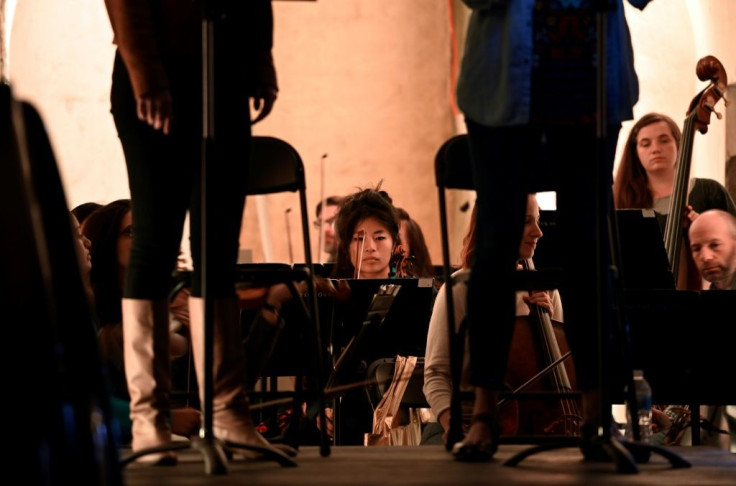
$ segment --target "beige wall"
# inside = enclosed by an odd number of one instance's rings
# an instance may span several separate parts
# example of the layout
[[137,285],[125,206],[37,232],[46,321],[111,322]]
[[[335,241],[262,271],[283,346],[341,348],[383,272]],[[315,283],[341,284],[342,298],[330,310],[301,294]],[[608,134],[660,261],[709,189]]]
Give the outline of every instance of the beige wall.
[[[318,0],[314,2],[274,1],[276,28],[275,55],[282,92],[272,115],[254,128],[256,133],[281,137],[292,143],[303,156],[307,174],[309,208],[311,213],[321,194],[342,194],[379,182],[422,225],[436,263],[440,263],[439,219],[433,172],[433,156],[442,142],[462,128],[450,105],[451,43],[449,5],[453,5],[460,34],[467,12],[458,0]],[[58,157],[70,207],[89,200],[104,202],[129,195],[122,155],[109,112],[109,85],[113,52],[109,25],[102,0],[24,0],[17,6],[10,41],[10,80],[17,95],[36,104],[45,119]],[[636,115],[659,110],[681,121],[692,97],[705,85],[693,74],[697,59],[711,53],[724,63],[730,80],[736,80],[736,2],[729,0],[655,0],[643,12],[627,7],[641,85],[641,99],[635,110]],[[256,262],[268,255],[274,261],[288,261],[285,210],[298,208],[293,198],[278,196],[260,204],[248,200],[241,246],[253,249]],[[726,122],[713,117],[707,135],[696,134],[692,174],[724,181]],[[257,209],[269,216],[271,250],[263,249]],[[293,211],[291,223],[296,260],[303,260],[296,216]],[[324,188],[320,188],[320,159],[326,152]],[[473,195],[463,194],[451,203],[455,211]],[[463,216],[457,216],[455,241],[459,240],[464,222]]]

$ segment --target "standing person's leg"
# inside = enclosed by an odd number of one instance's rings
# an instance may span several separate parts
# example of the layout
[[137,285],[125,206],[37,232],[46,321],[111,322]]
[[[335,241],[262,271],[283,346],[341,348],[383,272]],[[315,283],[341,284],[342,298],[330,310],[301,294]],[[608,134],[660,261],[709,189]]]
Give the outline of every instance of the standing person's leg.
[[[591,124],[577,127],[556,127],[550,134],[549,151],[558,170],[557,221],[559,233],[567,244],[561,246],[561,259],[565,277],[562,290],[565,310],[565,327],[575,363],[577,385],[582,393],[582,419],[588,430],[596,430],[602,422],[600,411],[599,346],[607,346],[610,353],[614,319],[614,290],[611,269],[611,237],[608,218],[611,210],[612,169],[619,127],[610,127],[602,162],[597,159],[595,126]],[[608,371],[604,370],[609,378],[613,378]]]
[[[245,360],[238,302],[235,290],[235,275],[249,164],[251,136],[248,100],[243,73],[238,62],[221,62],[228,57],[228,49],[217,50],[215,73],[216,85],[214,150],[208,154],[206,173],[207,187],[203,195],[201,184],[193,184],[190,218],[191,247],[194,271],[190,310],[192,346],[201,400],[204,400],[204,298],[202,285],[206,283],[207,299],[211,299],[213,307],[212,378],[213,393],[212,402],[213,433],[218,439],[269,448],[269,442],[257,432],[251,417],[247,398]],[[287,446],[278,446],[278,450],[294,456],[296,451]],[[206,261],[202,262],[202,245],[205,241],[207,250]],[[206,234],[202,234],[202,218],[206,218]],[[203,262],[207,269],[204,283],[202,272]],[[257,456],[249,451],[248,456]]]
[[515,290],[512,284],[524,222],[527,195],[523,179],[526,151],[530,146],[526,138],[529,132],[527,127],[495,128],[484,127],[471,121],[467,121],[473,167],[473,174],[477,196],[478,219],[475,237],[475,255],[468,290],[468,314],[470,350],[470,382],[475,388],[474,417],[466,438],[452,449],[458,460],[489,460],[496,450],[499,432],[498,409],[498,391],[502,390],[515,318]]
[[[171,135],[166,136],[137,119],[135,102],[127,73],[121,60],[117,56],[113,75],[112,112],[125,157],[128,173],[133,220],[132,246],[122,305],[124,353],[126,380],[131,399],[130,412],[132,423],[132,450],[136,451],[150,447],[167,445],[171,439],[169,420],[169,395],[171,386],[169,372],[169,325],[168,294],[171,284],[171,273],[176,263],[186,211],[187,191],[190,173],[184,160],[178,160],[173,149],[189,137],[180,130],[181,122],[173,126]],[[143,455],[138,461],[170,465],[176,461],[174,453]],[[164,191],[166,187],[183,188],[183,191]]]

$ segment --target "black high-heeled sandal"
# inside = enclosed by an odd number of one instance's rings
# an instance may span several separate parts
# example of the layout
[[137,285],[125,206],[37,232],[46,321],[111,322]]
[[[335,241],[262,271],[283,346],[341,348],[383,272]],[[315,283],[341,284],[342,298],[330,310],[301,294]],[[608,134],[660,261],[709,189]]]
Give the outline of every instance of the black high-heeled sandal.
[[487,426],[491,433],[491,438],[478,443],[467,443],[463,441],[458,442],[453,446],[452,451],[455,460],[463,462],[486,462],[491,460],[498,448],[500,432],[500,426],[497,416],[490,414],[477,414],[472,417],[471,425],[477,422],[481,422]]
[[[580,449],[583,455],[585,461],[596,462],[612,462],[613,458],[606,449],[603,442],[598,436],[597,427],[589,423],[583,423],[580,428]],[[633,458],[636,463],[647,463],[650,458],[650,450],[643,446],[627,442],[617,429],[614,429],[614,422],[612,422],[612,427],[610,440],[619,442],[622,446],[626,448]]]

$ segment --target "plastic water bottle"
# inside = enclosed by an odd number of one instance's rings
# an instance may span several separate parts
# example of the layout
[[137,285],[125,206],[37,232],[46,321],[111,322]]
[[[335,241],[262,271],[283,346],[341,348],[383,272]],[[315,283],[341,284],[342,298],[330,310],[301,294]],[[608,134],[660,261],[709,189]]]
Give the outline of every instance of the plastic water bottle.
[[[633,370],[635,392],[637,404],[635,408],[637,424],[640,432],[640,439],[642,443],[650,444],[652,440],[652,392],[649,384],[644,377],[642,370]],[[634,440],[633,427],[632,421],[627,411],[627,422],[625,434],[626,439],[630,440]]]

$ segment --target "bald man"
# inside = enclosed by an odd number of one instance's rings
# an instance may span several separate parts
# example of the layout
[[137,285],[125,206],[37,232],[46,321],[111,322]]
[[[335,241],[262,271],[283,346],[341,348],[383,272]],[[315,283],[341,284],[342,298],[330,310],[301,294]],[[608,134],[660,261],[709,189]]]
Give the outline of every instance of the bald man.
[[[702,213],[691,223],[688,234],[693,258],[703,278],[711,283],[710,288],[722,290],[736,290],[736,217],[730,213],[719,209],[712,209]],[[706,412],[711,421],[717,425],[725,422],[729,431],[730,440],[723,437],[719,439],[714,437],[715,444],[736,453],[736,404],[727,406],[709,406]],[[706,444],[708,439],[706,435]]]
[[725,211],[713,209],[702,213],[690,224],[689,233],[690,246],[693,258],[703,278],[711,283],[710,289],[736,290],[736,217]]

